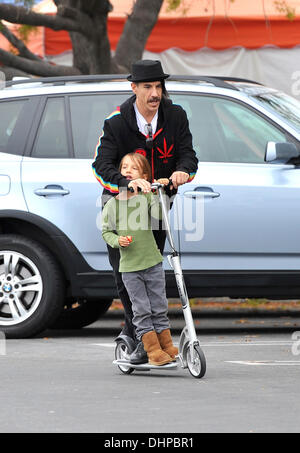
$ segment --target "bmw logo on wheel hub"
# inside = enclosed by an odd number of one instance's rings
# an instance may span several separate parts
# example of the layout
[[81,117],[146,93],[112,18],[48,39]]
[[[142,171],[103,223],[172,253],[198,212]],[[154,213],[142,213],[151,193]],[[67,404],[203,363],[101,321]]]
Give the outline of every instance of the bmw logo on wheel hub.
[[12,291],[12,285],[8,283],[5,283],[2,288],[5,293],[8,293]]

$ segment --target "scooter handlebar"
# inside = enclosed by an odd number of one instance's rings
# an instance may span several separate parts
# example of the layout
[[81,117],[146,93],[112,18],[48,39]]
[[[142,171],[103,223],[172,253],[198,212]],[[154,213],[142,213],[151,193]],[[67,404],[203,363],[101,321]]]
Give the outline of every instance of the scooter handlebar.
[[[161,188],[169,187],[172,183],[172,181],[173,180],[169,179],[169,182],[167,186],[158,182],[155,182],[151,184],[151,190],[153,190],[153,191],[158,189]],[[134,189],[132,187],[128,187],[128,191],[131,191],[129,192],[134,193]],[[138,188],[138,192],[141,192],[142,190],[139,186]]]

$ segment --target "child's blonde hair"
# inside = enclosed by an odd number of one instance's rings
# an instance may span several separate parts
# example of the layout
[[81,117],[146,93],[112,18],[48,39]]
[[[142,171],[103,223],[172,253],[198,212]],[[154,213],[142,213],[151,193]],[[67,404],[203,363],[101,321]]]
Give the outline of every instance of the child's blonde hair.
[[139,168],[141,171],[143,175],[144,173],[147,177],[147,181],[151,182],[152,179],[151,174],[151,168],[149,163],[146,157],[141,154],[133,152],[125,155],[120,162],[119,171],[121,171],[122,166],[124,158],[126,157],[130,157],[135,163]]

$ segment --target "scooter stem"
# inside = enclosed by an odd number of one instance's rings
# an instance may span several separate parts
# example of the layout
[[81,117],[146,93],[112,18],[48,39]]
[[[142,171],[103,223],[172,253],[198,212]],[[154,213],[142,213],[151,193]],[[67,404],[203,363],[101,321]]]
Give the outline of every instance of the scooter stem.
[[179,255],[173,255],[168,255],[169,262],[174,271],[176,281],[181,302],[186,326],[189,334],[189,338],[192,343],[198,342],[195,328],[187,292],[180,262],[180,258]]
[[168,214],[168,210],[167,209],[165,200],[166,196],[164,193],[163,188],[165,186],[159,185],[157,188],[160,200],[160,202],[162,210],[162,216],[164,225],[166,230],[167,238],[172,250],[177,253],[175,249],[175,245],[172,237],[171,232]]

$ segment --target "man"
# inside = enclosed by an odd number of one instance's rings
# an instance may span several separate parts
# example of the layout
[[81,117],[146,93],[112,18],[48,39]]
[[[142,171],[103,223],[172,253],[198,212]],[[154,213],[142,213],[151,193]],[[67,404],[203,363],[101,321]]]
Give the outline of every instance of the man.
[[[197,170],[197,159],[192,146],[192,138],[189,128],[186,113],[180,106],[174,105],[168,97],[164,80],[170,76],[164,73],[160,62],[151,60],[140,60],[132,65],[132,74],[128,77],[134,94],[105,120],[103,131],[96,150],[96,156],[93,166],[95,176],[104,188],[102,200],[107,201],[107,197],[117,195],[121,189],[132,188],[136,194],[139,188],[146,193],[151,190],[151,183],[143,179],[130,180],[122,176],[118,168],[123,155],[133,152],[140,153],[147,157],[151,167],[152,180],[162,178],[172,178],[173,194],[180,185],[187,183],[193,179]],[[119,272],[119,250],[108,247],[109,259],[114,272],[118,293],[124,307],[125,317],[125,324],[122,333],[135,339],[134,328],[131,321],[133,317],[130,300]],[[137,349],[131,357],[131,361],[135,363],[143,363],[147,360],[147,356],[139,344]],[[163,253],[166,236],[163,230],[153,231],[159,250]]]

